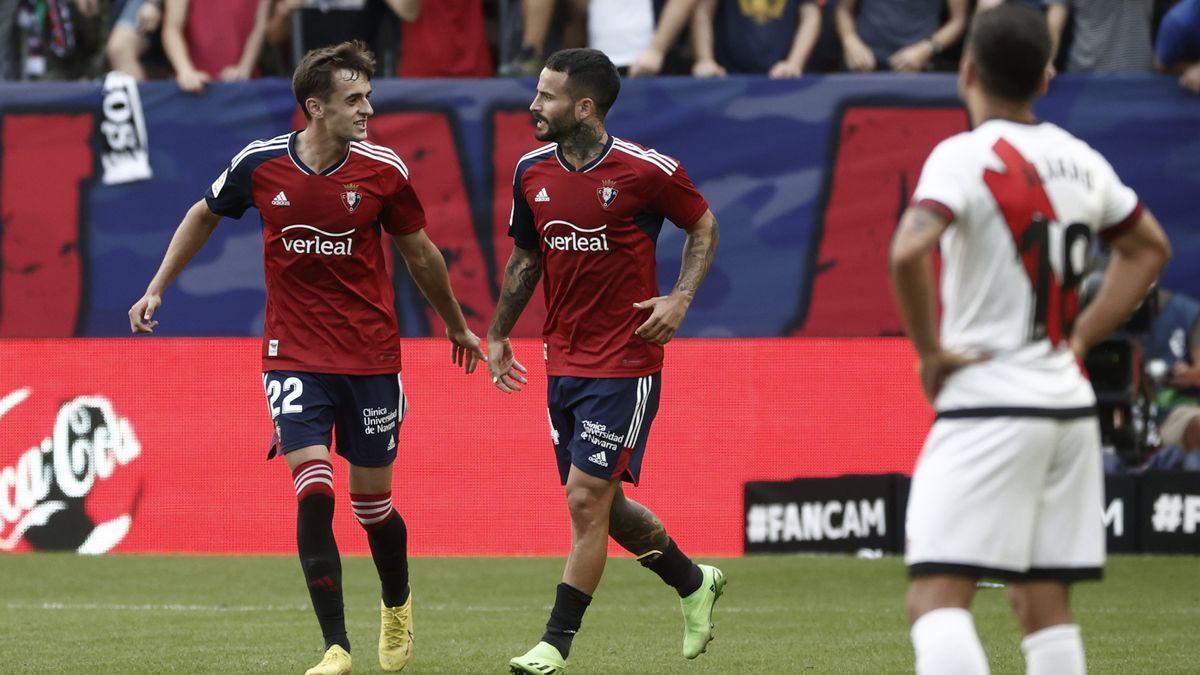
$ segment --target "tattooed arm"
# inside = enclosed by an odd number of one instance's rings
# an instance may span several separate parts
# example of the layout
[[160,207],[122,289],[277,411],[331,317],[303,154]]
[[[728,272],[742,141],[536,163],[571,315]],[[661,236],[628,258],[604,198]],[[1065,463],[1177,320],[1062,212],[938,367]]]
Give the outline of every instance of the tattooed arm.
[[918,354],[920,378],[925,395],[930,402],[934,401],[946,377],[963,366],[979,361],[981,357],[968,357],[944,350],[940,344],[936,322],[936,295],[932,261],[932,254],[943,232],[951,222],[942,214],[924,206],[917,205],[906,209],[892,241],[889,257],[889,267],[893,291],[905,329]]
[[540,251],[515,247],[506,266],[504,279],[494,318],[488,331],[489,366],[494,384],[505,393],[520,391],[526,379],[520,374],[526,372],[525,367],[516,361],[508,337],[535,290],[542,275],[542,261]]
[[672,339],[680,326],[693,299],[711,264],[719,238],[719,226],[714,214],[709,210],[689,229],[684,248],[680,275],[671,293],[634,304],[637,309],[652,309],[651,316],[634,332],[643,339],[662,346]]

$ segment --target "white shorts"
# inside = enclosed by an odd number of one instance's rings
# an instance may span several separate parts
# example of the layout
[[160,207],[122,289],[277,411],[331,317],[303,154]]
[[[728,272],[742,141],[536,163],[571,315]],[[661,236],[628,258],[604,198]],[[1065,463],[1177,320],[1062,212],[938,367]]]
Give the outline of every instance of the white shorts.
[[906,561],[911,577],[929,574],[956,574],[979,578],[1076,580],[1100,578],[1105,557],[1105,534],[1103,524],[1103,477],[1099,425],[1094,416],[1065,419],[1025,417],[938,418],[931,430],[914,471],[906,518]]

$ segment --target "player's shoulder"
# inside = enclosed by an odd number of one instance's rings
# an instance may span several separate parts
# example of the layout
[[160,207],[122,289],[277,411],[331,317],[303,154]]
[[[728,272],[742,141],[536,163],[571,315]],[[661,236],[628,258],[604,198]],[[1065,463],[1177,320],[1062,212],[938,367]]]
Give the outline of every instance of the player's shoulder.
[[233,158],[230,163],[230,170],[236,170],[240,167],[244,169],[272,158],[287,154],[291,132],[269,139],[252,141],[240,150]]
[[385,146],[365,141],[351,141],[350,146],[350,152],[367,160],[395,170],[406,180],[409,176],[409,168],[394,150]]
[[935,145],[929,156],[929,161],[962,161],[964,157],[978,156],[979,150],[989,142],[977,129],[959,132],[946,138]]
[[651,175],[666,176],[672,176],[679,168],[679,162],[674,158],[637,143],[614,136],[611,151],[615,159],[632,167],[640,173],[647,172]]
[[532,167],[540,163],[554,158],[558,145],[557,143],[552,143],[540,147],[528,152],[519,158],[514,169],[514,183],[520,181],[526,171]]
[[1065,154],[1070,154],[1077,158],[1094,165],[1099,164],[1107,166],[1108,162],[1101,153],[1084,140],[1075,136],[1068,131],[1048,122],[1040,125],[1045,130],[1047,141],[1056,150]]

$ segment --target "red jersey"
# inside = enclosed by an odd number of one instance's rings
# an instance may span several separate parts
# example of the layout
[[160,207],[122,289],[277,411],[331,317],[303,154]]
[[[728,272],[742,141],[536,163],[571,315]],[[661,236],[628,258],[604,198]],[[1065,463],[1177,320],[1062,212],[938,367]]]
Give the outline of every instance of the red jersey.
[[401,235],[417,232],[425,226],[424,210],[408,180],[408,168],[391,149],[365,142],[350,142],[344,159],[319,174],[306,167],[295,152],[296,132],[269,140],[253,142],[233,158],[229,168],[219,176],[205,196],[209,208],[218,215],[239,218],[252,205],[261,212],[267,296],[263,348],[263,371],[282,370],[358,375],[397,373],[400,369],[400,348],[393,287],[385,267],[382,233]]
[[576,171],[566,160],[555,143],[533,151],[519,160],[514,177],[514,198],[509,233],[519,248],[542,251],[547,317],[543,332],[549,376],[603,377],[638,377],[661,371],[664,348],[641,339],[633,333],[650,315],[650,310],[636,310],[632,305],[659,295],[656,277],[656,241],[665,218],[684,230],[691,228],[709,208],[677,160],[611,135],[601,156]]

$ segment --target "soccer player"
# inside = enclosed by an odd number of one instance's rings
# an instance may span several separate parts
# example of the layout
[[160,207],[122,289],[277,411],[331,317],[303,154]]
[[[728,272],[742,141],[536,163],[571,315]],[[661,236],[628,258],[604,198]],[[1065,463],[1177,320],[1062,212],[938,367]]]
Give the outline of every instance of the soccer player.
[[[515,243],[488,338],[493,384],[508,394],[525,385],[525,367],[515,360],[508,336],[542,277],[548,313],[543,333],[549,380],[548,403],[551,432],[572,525],[572,546],[543,639],[527,653],[510,661],[511,673],[563,673],[572,642],[604,570],[609,535],[679,593],[684,616],[683,655],[691,660],[704,651],[712,636],[711,611],[726,582],[719,568],[694,563],[676,546],[655,514],[624,495],[621,481],[637,484],[647,437],[659,404],[664,345],[675,335],[710,265],[718,238],[718,224],[678,161],[607,133],[604,121],[619,92],[620,78],[614,65],[600,50],[571,48],[551,55],[541,73],[531,107],[538,140],[552,142],[520,158],[514,174],[514,199],[509,232]],[[665,217],[687,232],[680,277],[670,295],[658,296],[654,248]]]
[[337,452],[348,461],[351,506],[366,533],[382,586],[379,661],[385,671],[400,671],[412,658],[412,621],[404,522],[391,503],[392,466],[406,403],[400,378],[400,347],[393,288],[384,266],[383,233],[394,239],[415,282],[445,322],[454,362],[470,373],[483,356],[478,338],[470,331],[451,288],[442,255],[424,231],[425,217],[403,161],[392,150],[366,141],[374,57],[359,41],[309,51],[294,72],[293,91],[308,121],[305,130],[251,143],[234,157],[203,198],[191,207],[172,239],[161,266],[144,295],[128,312],[133,333],[153,333],[162,293],[207,240],[222,217],[238,218],[254,205],[262,215],[267,296],[263,348],[263,382],[275,428],[273,451],[283,454],[292,473],[298,501],[297,546],[308,589],[325,641],[325,657],[308,675],[349,673],[352,665],[344,618],[340,560],[332,529],[334,502],[330,448],[335,432]]
[[[1059,127],[1036,120],[1031,104],[1047,87],[1051,43],[1044,17],[1025,7],[1005,5],[977,15],[959,73],[959,89],[975,128],[941,142],[927,159],[910,207],[905,211],[889,252],[892,284],[908,334],[918,354],[920,383],[938,414],[915,468],[907,517],[906,563],[911,577],[907,605],[918,674],[989,672],[969,611],[978,578],[1002,578],[1021,628],[1027,673],[1066,675],[1085,672],[1082,637],[1069,608],[1070,583],[1100,577],[1104,560],[1101,449],[1094,393],[1080,365],[1089,348],[1113,330],[1141,301],[1171,255],[1160,225],[1100,154]],[[1077,286],[1093,241],[1097,236],[1112,249],[1110,272],[1096,298],[1076,317]],[[941,243],[941,329],[936,328],[932,250]]]

